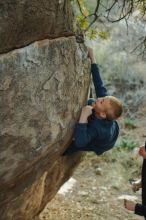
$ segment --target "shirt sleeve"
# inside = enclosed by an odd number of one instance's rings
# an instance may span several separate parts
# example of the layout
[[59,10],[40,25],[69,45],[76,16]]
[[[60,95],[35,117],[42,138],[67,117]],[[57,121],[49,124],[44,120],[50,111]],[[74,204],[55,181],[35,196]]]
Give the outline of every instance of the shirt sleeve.
[[102,97],[107,96],[107,91],[103,84],[100,74],[100,72],[99,68],[97,64],[91,64],[91,71],[94,85],[97,98],[98,97]]
[[137,203],[135,207],[135,214],[146,217],[146,206],[142,205]]

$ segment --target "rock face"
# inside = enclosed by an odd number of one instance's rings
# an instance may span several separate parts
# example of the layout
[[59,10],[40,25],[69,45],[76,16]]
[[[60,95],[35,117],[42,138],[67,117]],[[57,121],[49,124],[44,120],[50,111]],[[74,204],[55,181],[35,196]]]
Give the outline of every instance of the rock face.
[[[74,126],[79,116],[81,108],[86,102],[90,78],[90,68],[87,59],[87,55],[84,45],[77,44],[73,28],[73,18],[69,0],[61,0],[29,1],[25,0],[19,1],[2,0],[0,3],[0,22],[1,26],[0,33],[0,111],[0,212],[1,220],[32,220],[43,209],[47,202],[51,200],[58,190],[61,185],[70,177],[74,169],[80,161],[82,155],[79,153],[72,156],[63,157],[62,154],[71,141],[73,134]],[[12,48],[20,48],[14,50]],[[21,9],[26,9],[25,12]],[[13,20],[11,25],[11,19]]]
[[69,0],[40,0],[42,1],[34,0],[1,0],[0,3],[0,53],[6,52],[16,48],[19,48],[29,44],[34,41],[43,39],[47,38],[51,39],[63,36],[73,36],[73,18]]

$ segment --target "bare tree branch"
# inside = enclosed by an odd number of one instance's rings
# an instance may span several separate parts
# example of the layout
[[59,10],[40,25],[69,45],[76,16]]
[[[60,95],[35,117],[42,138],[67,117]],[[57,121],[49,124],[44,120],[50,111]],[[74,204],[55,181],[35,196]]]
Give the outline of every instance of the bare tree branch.
[[98,18],[98,15],[97,15],[100,4],[100,0],[97,0],[97,2],[95,10],[93,14],[88,15],[88,17],[94,16],[94,18],[90,23],[88,27],[86,28],[85,32],[89,30],[89,29],[95,22]]
[[[130,52],[134,54],[135,52],[135,55],[139,56],[137,57],[142,57],[142,59],[145,59],[146,57],[146,37],[144,36],[140,38],[139,37],[140,43]],[[137,52],[140,51],[139,53]]]
[[[133,11],[134,7],[133,4],[133,0],[130,0],[129,4],[127,6],[126,1],[128,4],[128,1],[124,0],[123,0],[122,9],[120,4],[119,7],[121,8],[121,12],[119,18],[117,19],[110,19],[109,17],[111,12],[116,5],[116,3],[120,3],[116,0],[114,2],[108,10],[107,8],[108,13],[107,17],[106,17],[108,21],[112,23],[117,22],[118,22],[123,19],[127,17],[128,16],[130,16]],[[124,11],[125,9],[125,13]]]
[[[80,11],[84,19],[90,21],[88,26],[84,32],[88,31],[90,28],[97,20],[104,23],[103,18],[105,21],[105,18],[108,22],[115,23],[113,22],[118,22],[124,19],[127,27],[127,34],[128,32],[128,20],[132,13],[133,13],[134,9],[139,9],[142,16],[143,18],[146,13],[146,1],[144,0],[113,0],[111,4],[111,0],[107,5],[103,5],[103,2],[100,0],[96,0],[96,3],[95,10],[87,16],[84,15],[81,5],[79,0],[77,0],[77,3]],[[130,52],[133,53],[137,50],[138,50],[142,51],[141,55],[142,55],[146,54],[146,37],[144,37],[138,40],[142,41]],[[105,13],[107,13],[106,15],[104,14],[99,14],[99,12],[101,8],[104,9]],[[117,11],[118,9],[118,17],[115,17],[115,16],[114,12]],[[110,7],[109,5],[110,3]]]
[[82,15],[85,17],[83,12],[82,9],[81,5],[80,4],[79,0],[76,0],[77,4]]

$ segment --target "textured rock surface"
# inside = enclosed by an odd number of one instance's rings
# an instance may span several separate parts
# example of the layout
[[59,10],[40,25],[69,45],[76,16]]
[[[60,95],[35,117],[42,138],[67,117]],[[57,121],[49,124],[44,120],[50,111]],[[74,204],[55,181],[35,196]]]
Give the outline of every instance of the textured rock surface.
[[68,36],[73,35],[73,18],[69,0],[40,0],[42,1],[34,0],[0,0],[0,53],[8,51],[12,49],[22,47],[29,44],[34,41],[43,39],[48,38],[54,38],[64,36]]
[[[81,108],[86,102],[87,95],[90,78],[89,74],[90,70],[85,47],[83,45],[77,44],[74,36],[60,37],[54,39],[47,39],[35,42],[22,48],[5,53],[0,55],[0,151],[0,220],[32,220],[43,208],[47,202],[51,200],[58,190],[61,185],[69,178],[77,164],[80,163],[81,155],[77,154],[71,157],[61,157],[62,153],[69,144],[72,138],[75,123],[79,116]],[[67,20],[68,13],[63,15],[58,18],[62,24],[66,20],[68,26],[68,20],[72,21],[72,17]],[[64,24],[58,33],[64,33],[64,28],[66,24]],[[58,1],[61,4],[68,5],[67,1]],[[56,5],[57,1],[54,1],[51,5]],[[65,15],[65,20],[61,20]],[[28,40],[32,38],[28,35]],[[73,24],[69,23],[70,27]]]

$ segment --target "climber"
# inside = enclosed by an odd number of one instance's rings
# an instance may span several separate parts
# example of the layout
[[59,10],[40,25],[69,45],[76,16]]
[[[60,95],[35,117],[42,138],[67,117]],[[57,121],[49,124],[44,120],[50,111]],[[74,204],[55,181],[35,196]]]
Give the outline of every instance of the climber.
[[70,146],[66,150],[62,155],[70,155],[76,152],[81,151],[92,151],[99,155],[113,147],[118,137],[119,133],[119,127],[116,119],[120,117],[122,113],[122,108],[123,110],[122,104],[118,99],[112,96],[107,96],[107,91],[103,84],[100,74],[98,65],[96,63],[95,57],[92,49],[88,47],[88,56],[91,62],[91,71],[94,85],[97,98],[96,100],[92,98],[88,100],[88,104],[82,108],[81,114],[78,122],[75,127],[74,138]]

